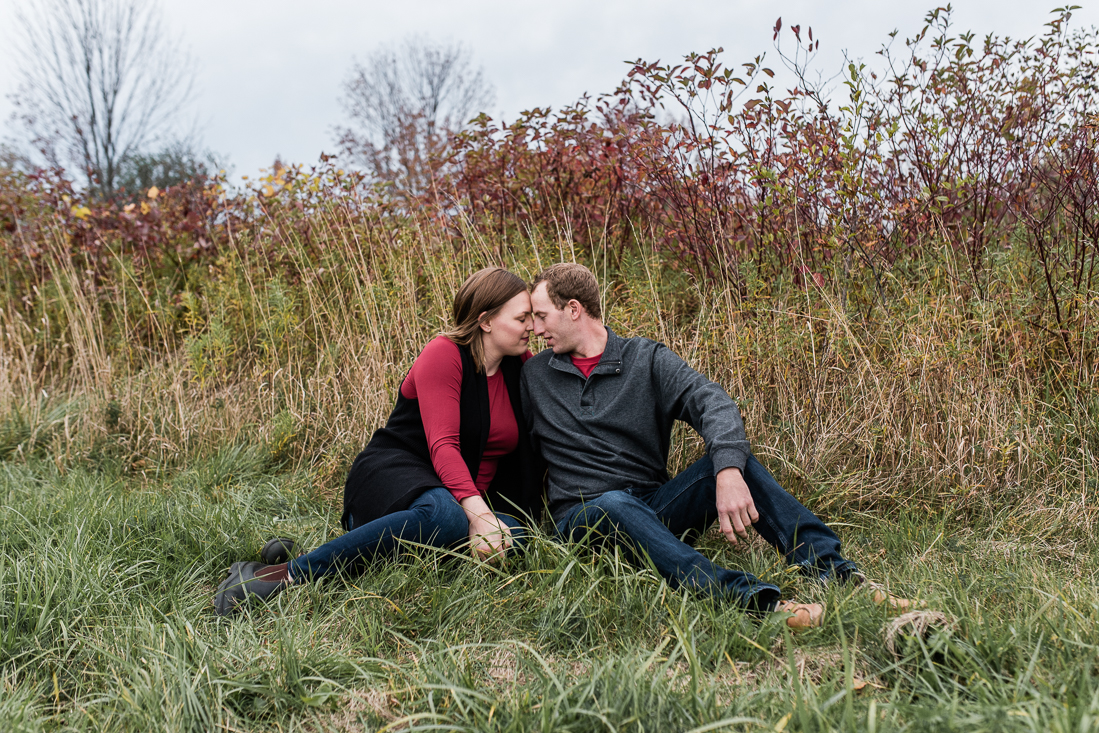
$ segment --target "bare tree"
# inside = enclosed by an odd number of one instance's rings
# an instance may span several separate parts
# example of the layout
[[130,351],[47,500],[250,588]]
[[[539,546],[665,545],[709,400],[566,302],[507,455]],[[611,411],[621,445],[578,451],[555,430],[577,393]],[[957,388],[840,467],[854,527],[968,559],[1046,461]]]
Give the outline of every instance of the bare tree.
[[399,189],[414,192],[425,191],[438,167],[439,153],[444,150],[449,135],[463,129],[471,118],[493,103],[494,91],[481,70],[472,66],[470,55],[460,43],[441,44],[414,35],[398,47],[383,47],[367,57],[364,62],[354,64],[346,81],[341,102],[352,122],[351,126],[337,129],[340,146],[379,180],[394,182]]
[[27,173],[32,171],[36,168],[30,158],[24,152],[13,146],[4,143],[0,143],[0,171],[17,171]]
[[122,163],[148,146],[165,140],[191,90],[194,75],[178,43],[166,34],[157,5],[149,0],[42,0],[30,8],[21,9],[16,16],[20,34],[12,48],[20,68],[20,85],[11,96],[32,145],[43,155],[48,164],[84,173],[89,191],[104,197],[113,193]]

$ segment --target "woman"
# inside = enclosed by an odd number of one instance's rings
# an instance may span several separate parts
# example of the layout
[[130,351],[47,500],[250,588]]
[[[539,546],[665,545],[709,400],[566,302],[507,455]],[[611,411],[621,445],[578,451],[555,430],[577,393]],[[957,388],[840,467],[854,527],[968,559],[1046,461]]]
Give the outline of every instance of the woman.
[[437,547],[451,547],[468,540],[474,556],[488,560],[500,558],[524,531],[516,516],[537,517],[542,507],[540,479],[519,400],[519,370],[530,354],[527,346],[533,323],[527,286],[517,275],[493,266],[472,274],[460,288],[453,302],[454,328],[427,343],[400,387],[395,406],[385,426],[375,432],[364,451],[355,459],[345,484],[343,523],[346,534],[288,563],[268,565],[258,562],[234,562],[214,601],[218,615],[230,615],[249,597],[266,599],[288,585],[336,572],[339,568],[393,554],[400,539]]

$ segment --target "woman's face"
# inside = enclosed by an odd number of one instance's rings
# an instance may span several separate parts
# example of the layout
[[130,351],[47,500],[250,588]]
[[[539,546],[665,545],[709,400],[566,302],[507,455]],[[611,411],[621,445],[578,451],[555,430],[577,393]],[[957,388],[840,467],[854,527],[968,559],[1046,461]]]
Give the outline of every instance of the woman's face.
[[529,294],[525,290],[509,300],[495,317],[482,323],[482,338],[486,347],[492,348],[502,355],[521,355],[527,351],[530,334],[533,328],[533,320],[531,314],[531,304]]

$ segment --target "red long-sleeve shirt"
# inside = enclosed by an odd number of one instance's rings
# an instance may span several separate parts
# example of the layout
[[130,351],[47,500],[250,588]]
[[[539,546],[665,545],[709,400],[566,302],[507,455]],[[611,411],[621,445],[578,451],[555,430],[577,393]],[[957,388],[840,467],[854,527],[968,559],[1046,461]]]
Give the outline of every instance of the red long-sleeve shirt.
[[[444,485],[458,501],[479,494],[484,495],[496,473],[498,459],[514,450],[518,443],[518,427],[501,370],[487,378],[490,409],[490,429],[477,477],[472,478],[460,452],[460,398],[462,378],[461,355],[457,345],[440,335],[427,344],[413,365],[401,386],[401,393],[405,398],[418,400],[433,467]],[[522,358],[524,362],[531,356],[529,350]]]

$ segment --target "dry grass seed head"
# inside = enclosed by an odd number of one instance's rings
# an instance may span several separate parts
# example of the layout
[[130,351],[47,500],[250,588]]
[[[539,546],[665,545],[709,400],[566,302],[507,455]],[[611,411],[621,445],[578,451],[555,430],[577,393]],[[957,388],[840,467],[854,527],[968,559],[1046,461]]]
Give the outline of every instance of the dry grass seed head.
[[933,630],[952,630],[956,625],[956,621],[941,612],[933,611],[917,610],[900,615],[890,621],[885,627],[884,636],[885,645],[888,650],[895,658],[900,659],[903,655],[898,650],[898,638],[904,636],[926,639]]

